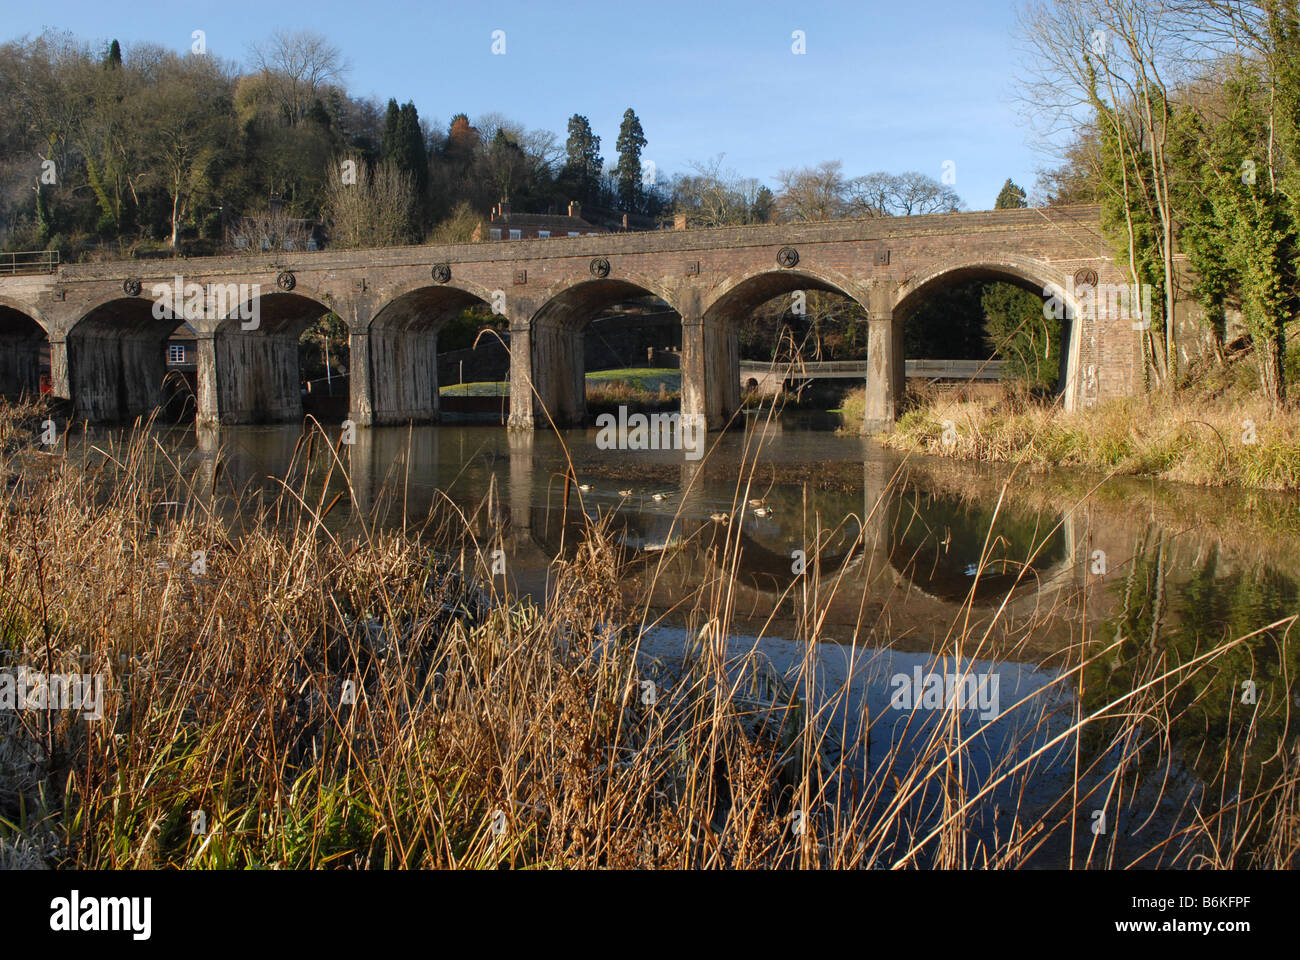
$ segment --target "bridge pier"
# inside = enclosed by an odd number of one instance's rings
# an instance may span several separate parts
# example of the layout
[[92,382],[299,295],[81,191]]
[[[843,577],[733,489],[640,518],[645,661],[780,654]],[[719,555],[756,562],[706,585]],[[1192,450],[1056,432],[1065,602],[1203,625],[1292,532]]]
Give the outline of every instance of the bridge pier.
[[516,431],[530,431],[534,429],[534,411],[532,345],[531,328],[525,323],[515,323],[510,326],[509,410],[508,429]]
[[710,432],[725,429],[740,406],[739,356],[738,332],[732,327],[702,319],[682,317],[681,394],[680,409],[683,422],[703,423]]
[[[219,374],[216,380],[219,422],[226,424],[269,423],[289,423],[301,421],[303,413],[298,358],[298,328],[295,324],[289,330],[263,330],[218,332],[214,339],[213,359]],[[205,415],[210,418],[214,412],[210,408]]]
[[372,372],[369,331],[364,327],[349,327],[349,418],[355,425],[367,427],[373,425],[372,386]]
[[680,413],[682,423],[703,423],[709,426],[707,404],[704,324],[702,318],[682,316],[682,343],[680,369]]
[[[865,407],[863,433],[881,432],[891,429],[897,418],[899,400],[903,393],[905,378],[902,325],[893,315],[892,306],[884,305],[877,307],[875,301],[869,314],[868,369],[865,385]],[[873,301],[878,300],[873,289]]]
[[[415,325],[408,326],[372,324],[365,350],[369,358],[369,390],[371,422],[376,425],[437,422],[440,417],[439,390],[437,364],[437,326]],[[354,354],[351,362],[354,369],[360,365]]]
[[71,394],[69,370],[68,347],[66,339],[61,337],[51,337],[50,344],[50,362],[51,392],[54,397],[66,400],[71,400]]
[[196,343],[196,421],[199,428],[215,427],[221,423],[215,338],[212,333],[200,333]]

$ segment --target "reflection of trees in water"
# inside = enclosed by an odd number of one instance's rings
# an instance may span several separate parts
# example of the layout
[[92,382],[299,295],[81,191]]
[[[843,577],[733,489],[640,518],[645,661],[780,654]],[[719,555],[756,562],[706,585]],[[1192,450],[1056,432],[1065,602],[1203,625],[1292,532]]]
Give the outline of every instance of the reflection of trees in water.
[[1056,518],[1003,503],[999,509],[995,504],[935,493],[921,486],[909,486],[890,502],[887,516],[891,562],[915,585],[937,597],[956,602],[964,600],[969,593],[982,556],[985,564],[975,588],[975,601],[1001,598],[1018,583],[1034,583],[1034,577],[1021,571],[1027,565],[1040,572],[1066,558],[1066,540]]
[[[1112,587],[1119,600],[1119,611],[1098,631],[1097,646],[1118,642],[1115,651],[1090,663],[1084,674],[1084,711],[1090,714],[1148,682],[1157,681],[1123,713],[1141,719],[1109,718],[1086,727],[1081,746],[1090,760],[1100,758],[1122,738],[1133,743],[1154,735],[1154,741],[1136,755],[1134,774],[1151,771],[1172,759],[1206,785],[1198,807],[1205,818],[1224,811],[1224,838],[1255,847],[1278,814],[1277,797],[1287,757],[1298,745],[1289,717],[1300,655],[1286,637],[1290,624],[1263,630],[1300,612],[1300,590],[1294,578],[1262,562],[1228,569],[1216,546],[1208,548],[1193,564],[1178,564],[1172,536],[1151,525],[1139,535],[1126,575]],[[1223,652],[1173,675],[1158,679],[1221,647]],[[1257,807],[1253,816],[1231,810],[1242,798]],[[1243,703],[1246,681],[1252,682],[1254,703]]]

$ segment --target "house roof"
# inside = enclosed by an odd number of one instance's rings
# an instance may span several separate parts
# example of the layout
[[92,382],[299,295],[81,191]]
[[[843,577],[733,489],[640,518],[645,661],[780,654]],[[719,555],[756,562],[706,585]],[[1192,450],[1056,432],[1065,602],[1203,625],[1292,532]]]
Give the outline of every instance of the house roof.
[[525,226],[551,230],[559,232],[576,230],[584,232],[597,231],[605,232],[605,228],[587,221],[580,217],[555,214],[527,214],[512,213],[504,215],[498,215],[489,220],[489,225],[494,228],[521,227]]

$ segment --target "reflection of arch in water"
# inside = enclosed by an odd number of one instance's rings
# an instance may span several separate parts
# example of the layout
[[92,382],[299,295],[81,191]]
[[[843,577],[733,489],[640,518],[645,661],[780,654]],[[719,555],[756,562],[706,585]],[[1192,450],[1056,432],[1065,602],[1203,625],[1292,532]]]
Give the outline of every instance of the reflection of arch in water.
[[[709,520],[701,523],[700,552],[707,567],[718,574],[729,576],[733,570],[727,558],[739,550],[737,573],[745,576],[756,592],[780,595],[793,587],[804,575],[795,571],[800,567],[810,574],[816,569],[823,580],[846,580],[865,567],[868,571],[876,568],[866,562],[871,552],[863,547],[868,541],[859,525],[856,534],[829,538],[819,551],[804,550],[802,557],[772,549],[751,533],[753,521],[746,519],[737,534],[726,525]],[[832,550],[832,539],[839,541]]]
[[[921,484],[909,484],[890,500],[885,516],[888,554],[899,583],[940,601],[959,604],[971,598],[976,606],[999,602],[1009,593],[1041,588],[1043,583],[1058,582],[1074,565],[1071,527],[1056,518],[1020,510],[1006,503],[998,510],[994,537],[989,538],[993,509],[985,511],[961,497],[938,493]],[[976,571],[982,556],[985,560],[983,571]]]
[[[595,509],[588,504],[586,514],[580,509],[578,491],[571,490],[567,513],[561,503],[528,506],[526,518],[528,538],[541,552],[552,558],[570,554],[580,541],[588,524],[596,522]],[[660,555],[664,546],[674,546],[682,542],[684,535],[680,519],[674,526],[669,516],[618,511],[609,518],[615,546],[619,549],[620,560],[627,561],[639,555]],[[517,515],[512,511],[510,518],[512,526],[516,523]]]

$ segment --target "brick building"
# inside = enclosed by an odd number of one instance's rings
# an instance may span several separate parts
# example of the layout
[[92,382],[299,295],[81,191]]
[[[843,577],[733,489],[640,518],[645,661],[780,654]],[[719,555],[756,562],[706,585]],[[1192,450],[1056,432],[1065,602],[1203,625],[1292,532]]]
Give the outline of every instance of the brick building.
[[554,237],[572,237],[598,235],[610,232],[607,228],[587,221],[581,215],[581,206],[577,201],[570,202],[567,215],[547,214],[527,214],[511,213],[509,201],[503,200],[493,208],[488,220],[480,222],[470,238],[475,242],[502,240],[539,239]]

